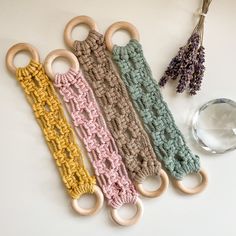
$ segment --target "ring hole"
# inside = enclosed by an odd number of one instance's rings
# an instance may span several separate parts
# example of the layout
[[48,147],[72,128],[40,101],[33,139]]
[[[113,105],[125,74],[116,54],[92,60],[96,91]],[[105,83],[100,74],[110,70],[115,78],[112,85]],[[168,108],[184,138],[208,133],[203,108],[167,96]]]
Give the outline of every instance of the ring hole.
[[78,205],[82,208],[86,210],[94,208],[96,204],[96,196],[95,194],[91,194],[87,193],[89,194],[83,194],[77,201]]
[[181,181],[183,181],[183,185],[186,187],[192,189],[190,188],[194,188],[199,185],[199,182],[200,184],[202,182],[202,178],[200,174],[196,173],[192,173],[194,174],[189,174]]
[[70,62],[68,61],[69,60],[63,57],[59,57],[55,59],[52,64],[52,70],[57,73],[61,73],[60,74],[68,72],[68,71],[71,67]]
[[129,219],[133,218],[134,216],[134,214],[135,216],[137,212],[137,208],[136,205],[132,204],[125,204],[120,208],[118,209],[119,213],[118,213],[121,218],[126,220]]
[[32,56],[28,51],[24,50],[25,51],[20,51],[20,52],[16,54],[13,60],[13,64],[14,64],[16,68],[22,67],[26,67],[29,64],[32,57]]
[[114,33],[113,37],[112,35],[112,41],[114,45],[124,46],[129,43],[129,42],[131,38],[131,37],[130,33],[126,30],[123,30],[121,29]]
[[161,178],[158,176],[148,176],[143,182],[142,184],[144,189],[148,190],[149,191],[154,191],[160,188],[161,184]]
[[76,40],[82,41],[86,39],[88,36],[90,28],[89,27],[87,24],[80,24],[75,27],[74,28],[72,31],[72,37],[73,41]]
[[49,112],[51,111],[49,104],[46,102],[45,106],[44,106],[46,111]]

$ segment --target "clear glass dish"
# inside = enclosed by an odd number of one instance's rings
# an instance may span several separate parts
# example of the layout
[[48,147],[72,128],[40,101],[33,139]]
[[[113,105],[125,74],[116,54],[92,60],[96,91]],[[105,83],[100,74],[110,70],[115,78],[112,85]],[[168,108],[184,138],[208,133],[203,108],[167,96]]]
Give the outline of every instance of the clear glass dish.
[[194,138],[201,147],[207,151],[212,153],[221,154],[226,152],[231,151],[236,149],[236,103],[229,99],[223,98],[211,100],[199,108],[194,115],[192,121],[192,133]]

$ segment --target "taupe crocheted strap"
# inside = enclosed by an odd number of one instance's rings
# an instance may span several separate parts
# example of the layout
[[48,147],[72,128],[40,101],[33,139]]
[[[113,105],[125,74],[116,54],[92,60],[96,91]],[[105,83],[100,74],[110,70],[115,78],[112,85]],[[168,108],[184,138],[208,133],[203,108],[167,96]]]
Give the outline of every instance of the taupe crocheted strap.
[[156,157],[148,137],[143,128],[130,101],[128,93],[122,80],[118,76],[114,69],[110,59],[106,52],[103,35],[93,30],[91,30],[86,40],[84,41],[74,41],[74,52],[77,57],[84,72],[85,78],[87,79],[94,91],[99,104],[103,112],[108,126],[118,146],[119,152],[124,159],[125,164],[130,176],[135,182],[140,183],[148,176],[159,175],[160,173],[161,165]]

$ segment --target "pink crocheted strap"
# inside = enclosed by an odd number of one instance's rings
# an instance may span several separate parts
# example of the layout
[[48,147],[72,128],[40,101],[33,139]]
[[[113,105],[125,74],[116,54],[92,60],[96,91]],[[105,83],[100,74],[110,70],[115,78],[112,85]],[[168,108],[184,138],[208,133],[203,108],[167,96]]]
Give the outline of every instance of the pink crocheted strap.
[[59,90],[59,91],[62,96],[75,127],[76,132],[84,143],[86,148],[90,155],[91,162],[94,168],[98,183],[102,189],[104,194],[107,199],[110,206],[117,208],[126,203],[135,203],[137,199],[138,195],[133,184],[132,183],[129,178],[124,164],[113,139],[106,125],[101,112],[95,100],[92,90],[82,75],[81,71],[77,72],[71,68],[66,74],[56,74],[54,84]]

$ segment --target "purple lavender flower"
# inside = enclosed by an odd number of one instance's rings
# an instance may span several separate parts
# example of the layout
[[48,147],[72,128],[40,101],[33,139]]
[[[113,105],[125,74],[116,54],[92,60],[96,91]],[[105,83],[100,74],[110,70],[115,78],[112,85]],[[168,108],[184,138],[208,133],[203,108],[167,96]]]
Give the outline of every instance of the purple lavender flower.
[[190,95],[196,95],[196,92],[200,90],[201,85],[204,74],[205,68],[204,64],[205,60],[205,48],[202,46],[200,46],[198,50],[198,51],[195,63],[194,70],[193,78],[190,81],[189,88],[190,92],[189,90]]
[[179,82],[176,90],[178,94],[179,93],[182,93],[186,88],[190,80],[192,79],[194,71],[194,63],[190,62],[187,64],[186,64],[182,70]]
[[190,37],[190,38],[185,48],[185,51],[182,58],[181,65],[181,69],[179,70],[179,74],[180,78],[179,83],[176,90],[178,93],[182,93],[186,88],[193,76],[194,72],[194,66],[197,54],[198,49],[200,42],[200,38],[199,34],[195,33]]
[[180,69],[182,57],[184,53],[184,47],[181,47],[178,52],[178,53],[171,61],[167,69],[162,77],[159,82],[160,87],[161,86],[164,86],[167,82],[169,79],[173,79],[173,80],[177,79],[179,70]]

